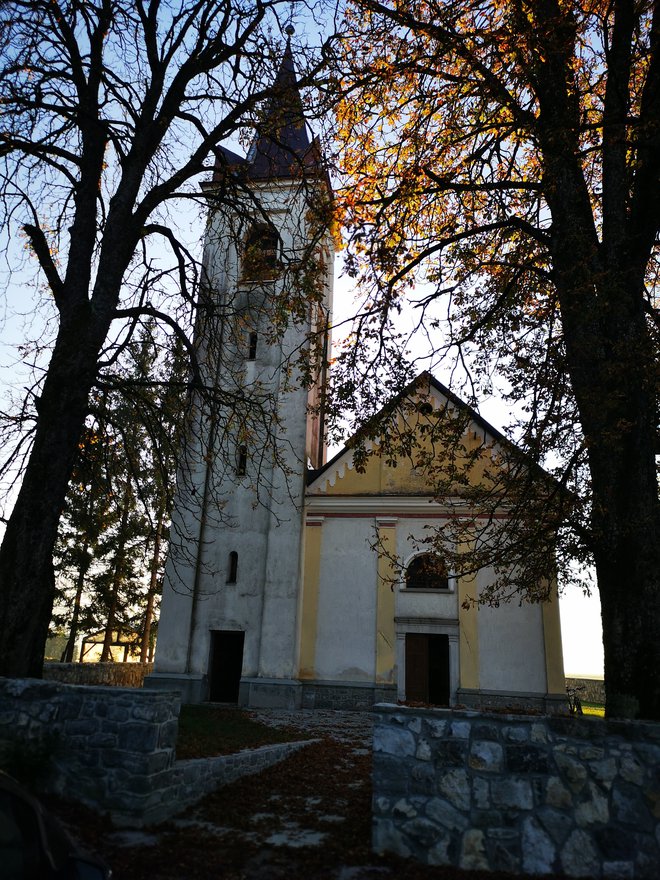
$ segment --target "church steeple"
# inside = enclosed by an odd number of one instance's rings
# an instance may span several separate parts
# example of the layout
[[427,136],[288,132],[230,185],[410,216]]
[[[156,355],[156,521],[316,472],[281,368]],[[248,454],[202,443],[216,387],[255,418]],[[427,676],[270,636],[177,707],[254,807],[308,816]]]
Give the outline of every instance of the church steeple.
[[[220,147],[227,164],[240,171],[251,180],[260,181],[297,178],[304,174],[323,174],[320,150],[317,137],[310,140],[306,124],[302,99],[296,75],[291,40],[294,28],[290,25],[286,30],[288,37],[284,53],[273,85],[270,99],[259,123],[247,157],[243,159],[224,147]],[[216,168],[216,175],[221,174],[221,166],[219,162]]]

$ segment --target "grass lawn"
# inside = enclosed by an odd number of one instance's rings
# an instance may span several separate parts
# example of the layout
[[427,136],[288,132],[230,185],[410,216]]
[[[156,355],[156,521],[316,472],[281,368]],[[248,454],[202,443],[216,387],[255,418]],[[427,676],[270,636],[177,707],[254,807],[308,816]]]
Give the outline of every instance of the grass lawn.
[[586,703],[582,703],[583,714],[591,716],[604,717],[605,713],[605,709],[604,705],[600,704],[592,703]]
[[201,705],[184,705],[181,710],[176,751],[177,760],[215,756],[233,753],[245,749],[308,738],[299,731],[289,728],[274,728],[253,720],[247,712],[233,708],[223,708]]

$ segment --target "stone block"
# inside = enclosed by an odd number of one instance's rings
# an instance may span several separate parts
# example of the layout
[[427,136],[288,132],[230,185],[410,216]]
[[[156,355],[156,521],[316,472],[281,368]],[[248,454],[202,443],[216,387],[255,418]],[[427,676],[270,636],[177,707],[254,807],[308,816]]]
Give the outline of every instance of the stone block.
[[539,745],[530,744],[516,745],[506,745],[505,750],[506,768],[515,773],[525,773],[546,774],[551,772],[549,756],[545,748]]
[[573,797],[571,793],[560,778],[555,776],[552,776],[547,779],[544,799],[546,804],[552,807],[563,809],[569,809],[572,807]]
[[437,784],[438,793],[446,799],[455,807],[460,810],[466,811],[470,809],[470,780],[466,771],[460,768],[456,768],[444,772],[439,776]]
[[158,747],[161,749],[169,749],[173,750],[175,748],[178,735],[178,718],[164,723],[160,726],[158,734]]
[[411,793],[432,795],[436,793],[436,779],[433,767],[430,763],[421,763],[413,765],[410,775],[410,789]]
[[377,818],[373,821],[372,828],[372,848],[375,853],[380,854],[387,852],[391,852],[408,859],[411,855],[411,849],[402,833],[391,819]]
[[470,767],[474,770],[490,772],[497,772],[502,768],[504,755],[502,746],[497,742],[490,741],[472,740],[468,762]]
[[67,737],[72,736],[90,737],[92,734],[96,733],[99,728],[98,722],[92,718],[86,719],[77,719],[67,722],[64,729],[64,732]]
[[395,803],[392,808],[392,813],[393,817],[398,818],[404,817],[409,818],[413,818],[417,816],[418,812],[415,806],[408,801],[402,798]]
[[475,806],[480,809],[487,809],[491,807],[490,786],[489,781],[486,779],[481,777],[475,776],[472,783],[472,792]]
[[498,827],[504,822],[504,815],[501,811],[489,809],[473,809],[470,814],[470,824],[474,827],[489,829]]
[[581,799],[575,807],[574,813],[576,824],[582,828],[585,828],[597,824],[606,824],[609,820],[609,807],[608,800],[596,784],[590,781],[581,794]]
[[575,758],[556,747],[553,752],[556,764],[566,784],[572,792],[577,793],[583,789],[586,783],[587,777],[587,771],[584,765]]
[[448,732],[448,735],[456,739],[469,739],[471,732],[471,725],[469,721],[463,721],[453,720],[450,724]]
[[113,749],[117,744],[118,735],[108,732],[96,732],[88,740],[88,746],[92,748]]
[[574,828],[574,822],[570,814],[550,807],[543,807],[537,811],[535,815],[540,824],[549,835],[554,843],[559,847],[563,845],[567,839],[569,834]]
[[521,862],[520,835],[517,829],[502,828],[495,826],[490,826],[486,832],[486,846],[490,870],[516,874],[520,873]]
[[464,870],[489,870],[490,866],[485,847],[485,837],[484,832],[480,829],[469,829],[463,836],[459,863],[459,867]]
[[536,722],[531,725],[530,736],[531,741],[535,743],[548,743],[548,731],[545,725],[539,722]]
[[141,753],[145,753],[153,751],[157,747],[158,741],[158,729],[156,726],[142,722],[128,722],[121,727],[119,735],[119,747],[124,750]]
[[481,740],[488,740],[495,741],[499,740],[500,727],[497,724],[489,722],[478,721],[473,724],[471,734],[474,739]]
[[634,755],[630,754],[623,757],[620,763],[619,774],[623,780],[637,786],[641,786],[644,783],[646,775],[645,769]]
[[546,874],[555,872],[557,853],[556,848],[550,837],[540,825],[536,819],[528,816],[523,824],[521,844],[522,856],[522,868],[524,873],[533,874]]
[[125,706],[117,704],[113,704],[108,707],[107,718],[120,723],[128,720],[129,716],[129,709]]
[[376,727],[374,730],[373,747],[374,753],[380,752],[397,757],[411,757],[415,755],[416,747],[416,743],[414,735],[408,730],[391,727]]
[[430,798],[426,804],[426,815],[435,823],[445,829],[456,832],[466,830],[469,825],[467,817],[446,800],[439,798]]
[[457,848],[457,842],[455,838],[450,835],[441,835],[433,846],[429,848],[428,852],[427,863],[434,866],[449,865],[455,864],[456,858],[455,852]]
[[448,767],[462,767],[465,765],[468,753],[468,744],[467,740],[443,740],[438,742],[435,751],[436,758],[435,763],[438,768]]
[[581,878],[598,876],[600,872],[600,860],[591,838],[585,831],[579,829],[572,832],[561,851],[561,866],[565,874],[569,877]]
[[503,727],[502,733],[502,737],[506,742],[517,743],[522,743],[528,741],[530,738],[530,729],[529,725],[507,725]]
[[617,775],[617,763],[614,758],[610,757],[601,760],[587,763],[589,770],[594,780],[601,784],[604,788],[609,789],[613,781]]
[[416,759],[420,761],[430,761],[432,757],[432,750],[427,740],[420,739],[418,743],[417,748],[415,755]]
[[433,739],[437,739],[442,737],[445,735],[447,728],[447,721],[427,718],[424,721],[426,734]]
[[374,812],[383,815],[387,815],[390,811],[392,803],[390,799],[385,797],[375,797],[373,803],[373,808]]
[[611,800],[612,818],[617,822],[634,829],[649,832],[653,830],[653,821],[644,799],[641,789],[624,782],[616,781],[613,786],[611,793]]
[[493,806],[521,810],[531,810],[534,805],[533,790],[529,780],[515,777],[504,777],[495,779],[491,783],[491,796]]
[[421,861],[426,861],[426,852],[432,847],[437,844],[440,839],[445,837],[441,830],[435,823],[424,817],[417,817],[404,822],[400,828],[413,847],[417,850],[417,854]]

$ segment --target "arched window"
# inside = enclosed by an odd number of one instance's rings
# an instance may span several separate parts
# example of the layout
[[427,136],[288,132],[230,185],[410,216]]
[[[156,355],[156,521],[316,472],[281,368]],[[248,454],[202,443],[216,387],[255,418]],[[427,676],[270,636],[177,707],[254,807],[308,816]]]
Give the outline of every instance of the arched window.
[[251,227],[244,241],[242,269],[242,277],[246,280],[261,280],[274,277],[278,267],[279,250],[280,242],[278,234],[275,228],[266,224],[256,224]]
[[449,579],[447,567],[443,559],[435,553],[424,553],[413,558],[406,569],[405,580],[406,589],[449,590]]
[[237,579],[238,555],[237,551],[232,551],[229,553],[228,566],[228,571],[226,583],[228,584],[232,584],[236,583]]

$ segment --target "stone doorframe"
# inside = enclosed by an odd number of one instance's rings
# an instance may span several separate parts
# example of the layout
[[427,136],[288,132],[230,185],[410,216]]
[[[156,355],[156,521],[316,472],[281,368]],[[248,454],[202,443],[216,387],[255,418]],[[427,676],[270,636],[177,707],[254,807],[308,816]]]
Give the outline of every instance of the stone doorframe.
[[406,678],[405,659],[405,637],[407,633],[413,633],[447,635],[449,642],[450,690],[450,705],[455,705],[457,691],[460,685],[459,654],[459,624],[457,619],[445,618],[395,617],[397,677],[397,700],[405,700],[405,682]]

